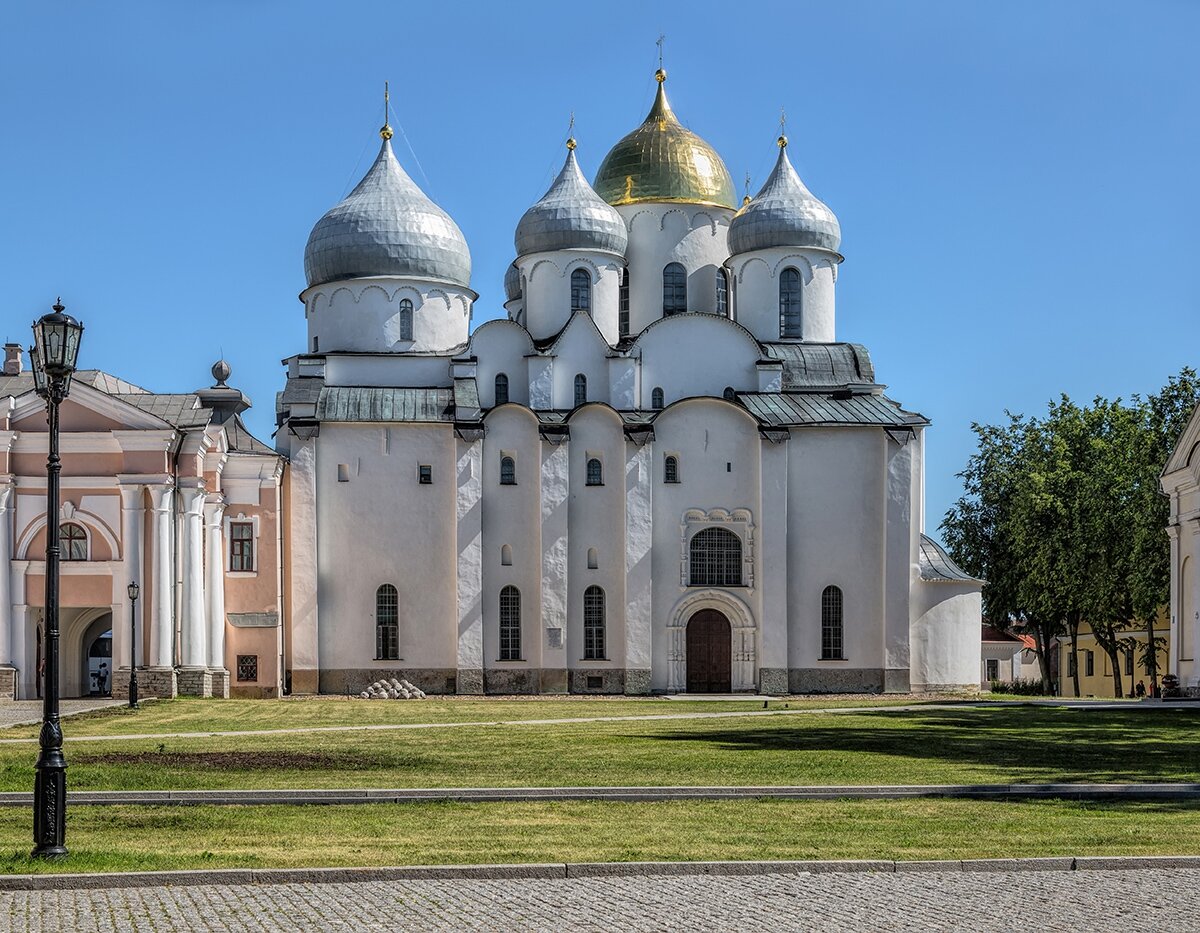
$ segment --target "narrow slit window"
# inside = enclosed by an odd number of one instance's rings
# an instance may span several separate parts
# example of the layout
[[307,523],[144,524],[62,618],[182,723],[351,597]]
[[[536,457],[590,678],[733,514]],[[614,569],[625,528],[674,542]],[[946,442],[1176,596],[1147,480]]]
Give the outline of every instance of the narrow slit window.
[[673,455],[665,457],[664,464],[664,482],[668,484],[677,484],[680,482],[679,477],[679,469],[678,458]]
[[520,592],[516,587],[509,585],[501,590],[499,600],[499,638],[500,660],[521,660],[521,605]]
[[822,594],[821,603],[822,637],[821,656],[823,660],[844,660],[843,627],[843,594],[838,586],[826,586]]
[[502,456],[500,463],[500,485],[516,485],[515,472],[515,462],[513,458],[509,456]]
[[575,269],[571,275],[571,312],[580,311],[591,312],[591,276],[585,269]]
[[664,393],[662,387],[656,387],[652,390],[651,405],[652,409],[656,410],[660,410],[664,408]]
[[718,268],[716,271],[716,301],[715,306],[717,314],[724,317],[728,317],[728,277],[725,270]]
[[586,485],[591,486],[598,486],[603,485],[603,473],[601,461],[597,458],[589,458],[586,465]]
[[399,308],[399,314],[400,340],[405,341],[413,341],[413,302],[406,298],[401,300]]
[[686,312],[687,308],[687,275],[683,265],[674,262],[668,264],[663,271],[663,317]]
[[494,390],[495,399],[494,404],[497,406],[505,404],[509,402],[509,381],[506,373],[498,373],[495,378],[495,392]]
[[583,374],[576,374],[574,381],[574,406],[579,407],[587,402],[587,377]]
[[630,311],[629,288],[629,272],[627,266],[623,271],[619,291],[619,336],[626,337],[630,335]]
[[602,587],[591,585],[584,592],[584,660],[601,660],[605,659],[605,595]]
[[396,587],[390,584],[383,584],[376,591],[376,631],[377,641],[376,660],[399,660],[398,641],[398,595]]
[[782,271],[779,282],[780,328],[780,338],[802,338],[802,311],[801,278],[799,271],[791,266]]

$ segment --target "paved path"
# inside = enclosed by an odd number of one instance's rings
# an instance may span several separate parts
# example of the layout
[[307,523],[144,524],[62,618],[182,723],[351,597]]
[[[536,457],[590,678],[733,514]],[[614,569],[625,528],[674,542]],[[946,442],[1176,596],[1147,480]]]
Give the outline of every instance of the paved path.
[[1192,929],[1200,910],[1200,868],[1094,871],[850,873],[604,877],[572,879],[432,880],[353,883],[124,888],[0,893],[0,930],[90,933],[114,931],[182,931],[268,933],[323,933],[330,930],[515,931],[742,931],[877,931],[881,933],[968,931],[975,933],[1110,931],[1147,933]]
[[[37,724],[41,722],[42,712],[42,700],[20,700],[14,701],[0,702],[0,729],[13,726]],[[127,701],[107,698],[60,699],[60,717],[64,718],[81,713],[107,708],[116,705],[123,705]]]
[[[851,715],[881,712],[909,712],[937,710],[958,710],[968,707],[988,709],[1002,706],[1049,705],[1091,710],[1116,708],[1149,712],[1182,709],[1200,712],[1200,703],[1173,704],[1134,702],[1101,704],[1096,702],[1063,700],[1029,704],[1021,702],[969,701],[950,703],[927,703],[899,705],[755,710],[711,712],[694,712],[538,719],[494,720],[298,727],[267,729],[214,731],[209,730],[101,735],[72,735],[68,729],[63,739],[68,743],[225,737],[357,732],[367,732],[517,726],[574,725],[579,724],[721,719],[815,715]],[[0,740],[0,745],[36,743],[36,737]],[[122,701],[105,701],[105,706]]]

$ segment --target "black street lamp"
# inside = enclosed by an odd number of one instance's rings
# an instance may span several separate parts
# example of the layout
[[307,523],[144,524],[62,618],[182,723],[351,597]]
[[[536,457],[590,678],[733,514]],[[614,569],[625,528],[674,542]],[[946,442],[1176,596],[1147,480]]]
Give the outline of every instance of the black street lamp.
[[56,858],[65,856],[66,764],[62,749],[63,740],[59,716],[59,496],[61,464],[59,453],[59,406],[69,393],[71,378],[75,371],[83,325],[66,314],[59,298],[51,312],[33,323],[34,343],[30,353],[36,391],[47,403],[49,429],[48,436],[45,595],[43,720],[39,738],[40,752],[36,765],[34,797],[34,842],[33,857]]
[[130,709],[138,709],[138,689],[136,669],[136,604],[139,594],[139,584],[135,581],[128,584],[127,592],[131,607],[130,624],[130,636],[131,640],[130,649],[130,672],[128,705]]

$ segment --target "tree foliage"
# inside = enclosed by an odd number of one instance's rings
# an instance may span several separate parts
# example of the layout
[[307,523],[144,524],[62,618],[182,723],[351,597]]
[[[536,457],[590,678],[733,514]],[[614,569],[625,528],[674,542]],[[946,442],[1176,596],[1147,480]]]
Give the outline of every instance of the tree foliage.
[[[1153,644],[1153,620],[1169,597],[1169,543],[1164,530],[1169,518],[1169,502],[1159,493],[1159,475],[1200,394],[1196,372],[1185,368],[1156,394],[1124,401],[1099,398],[1082,407],[1065,396],[1049,404],[1045,415],[1037,419],[1009,413],[1001,425],[972,425],[979,445],[961,474],[965,491],[947,513],[940,527],[949,552],[963,568],[987,581],[983,591],[984,613],[996,626],[1017,628],[1033,636],[1045,691],[1051,691],[1049,653],[1053,639],[1070,635],[1074,657],[1079,624],[1086,621],[1111,662],[1116,696],[1122,696],[1120,657],[1128,649],[1125,634],[1138,622],[1146,624],[1146,638]],[[1142,652],[1153,684],[1157,676],[1157,652]],[[1078,664],[1073,664],[1075,693],[1079,693]]]

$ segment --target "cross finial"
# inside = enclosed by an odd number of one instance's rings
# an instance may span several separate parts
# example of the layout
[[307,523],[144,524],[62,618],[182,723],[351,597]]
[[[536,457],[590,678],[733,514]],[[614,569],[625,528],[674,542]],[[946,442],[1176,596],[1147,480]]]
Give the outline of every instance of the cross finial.
[[744,184],[744,192],[747,197],[749,197],[749,191],[751,184],[751,175],[748,171],[745,175]]
[[659,69],[662,69],[663,65],[663,55],[665,39],[665,34],[660,34],[656,42],[658,49],[658,57]]
[[384,124],[380,130],[380,137],[386,141],[391,139],[393,135],[393,131],[390,125],[389,119],[390,115],[390,104],[389,83],[385,79],[385,91],[384,95],[385,113],[385,119]]
[[573,129],[575,121],[574,112],[571,111],[568,130],[568,138],[566,144],[568,150],[574,150],[576,147],[576,141],[573,136]]
[[785,110],[781,105],[780,114],[780,134],[777,141],[779,147],[782,149],[786,147],[788,143],[787,137],[785,133],[786,123],[786,115]]

